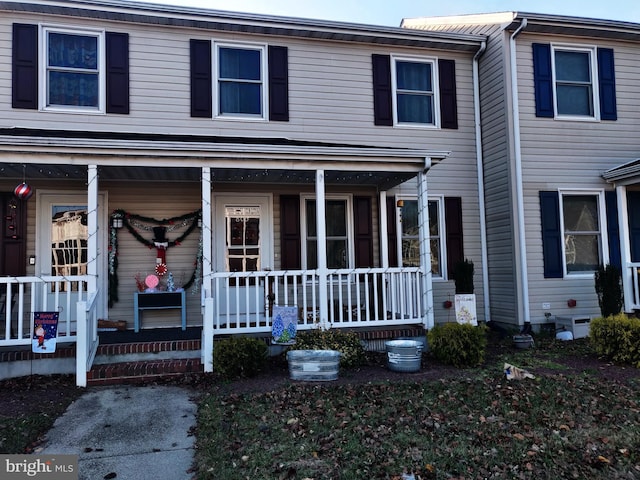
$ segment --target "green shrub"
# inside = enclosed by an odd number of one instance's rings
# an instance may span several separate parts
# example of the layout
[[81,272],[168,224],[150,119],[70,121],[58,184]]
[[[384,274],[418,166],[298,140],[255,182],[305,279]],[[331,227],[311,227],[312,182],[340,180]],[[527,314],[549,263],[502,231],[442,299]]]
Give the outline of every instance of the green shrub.
[[366,360],[365,350],[359,337],[356,333],[334,328],[326,329],[318,328],[315,329],[298,332],[296,338],[296,344],[291,348],[297,350],[335,350],[341,352],[340,367],[347,368],[358,366],[364,364]]
[[616,363],[627,364],[640,368],[640,319],[628,316],[621,312],[620,314],[593,319],[590,323],[590,330],[589,339],[595,350],[598,354],[606,357]]
[[429,348],[435,358],[440,362],[458,367],[470,367],[480,365],[484,360],[487,342],[486,332],[487,328],[482,325],[477,327],[469,324],[446,323],[441,325],[436,326],[427,333],[428,343]]
[[223,377],[228,379],[240,377],[251,377],[256,375],[264,369],[266,363],[267,353],[267,345],[262,341],[258,339],[249,337],[233,336],[216,342],[214,346],[214,369]]

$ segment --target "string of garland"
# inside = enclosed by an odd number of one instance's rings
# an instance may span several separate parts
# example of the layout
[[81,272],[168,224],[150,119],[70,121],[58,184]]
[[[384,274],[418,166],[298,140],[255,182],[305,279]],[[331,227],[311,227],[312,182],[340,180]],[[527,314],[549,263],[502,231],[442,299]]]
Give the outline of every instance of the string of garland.
[[[154,241],[146,239],[140,235],[132,223],[135,222],[137,227],[147,230],[152,230],[153,227],[146,228],[141,226],[136,222],[142,222],[159,226],[170,225],[174,227],[167,230],[172,230],[179,227],[188,225],[188,227],[179,237],[172,241],[168,242],[167,248],[180,245],[198,226],[198,222],[201,217],[201,209],[184,215],[160,220],[149,217],[142,216],[126,212],[124,210],[118,209],[113,212],[111,218],[111,226],[109,252],[109,307],[119,300],[118,291],[118,280],[117,271],[118,267],[117,252],[118,245],[117,236],[117,230],[113,225],[114,219],[121,220],[123,225],[135,239],[149,248],[155,248]],[[200,238],[199,249],[196,259],[194,272],[188,281],[184,284],[183,288],[188,289],[193,285],[200,271],[199,266],[201,259],[201,247],[202,241]]]

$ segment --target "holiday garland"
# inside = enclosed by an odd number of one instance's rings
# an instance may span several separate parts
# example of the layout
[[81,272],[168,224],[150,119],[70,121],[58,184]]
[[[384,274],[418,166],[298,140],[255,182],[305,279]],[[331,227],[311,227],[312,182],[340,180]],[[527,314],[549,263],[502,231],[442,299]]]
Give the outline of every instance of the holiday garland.
[[[133,214],[122,210],[115,210],[111,217],[111,224],[109,254],[109,307],[119,300],[118,293],[118,279],[117,275],[118,261],[117,257],[118,253],[117,228],[113,226],[115,220],[121,220],[123,225],[135,239],[149,248],[157,247],[153,241],[145,239],[135,228],[149,231],[154,228],[148,224],[159,226],[167,226],[167,231],[169,232],[181,227],[187,226],[186,230],[175,240],[167,242],[167,247],[179,246],[197,227],[201,216],[201,209],[181,216],[160,220]],[[202,234],[201,232],[194,271],[190,279],[182,286],[186,290],[193,285],[196,291],[199,285],[195,280],[201,273],[202,250]]]

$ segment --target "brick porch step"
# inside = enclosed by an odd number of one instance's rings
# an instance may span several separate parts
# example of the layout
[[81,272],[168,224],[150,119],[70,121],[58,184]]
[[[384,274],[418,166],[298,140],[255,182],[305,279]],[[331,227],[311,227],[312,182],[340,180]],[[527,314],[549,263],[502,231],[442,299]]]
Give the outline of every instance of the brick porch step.
[[149,360],[95,365],[87,375],[87,384],[92,386],[103,385],[144,383],[151,381],[182,376],[187,373],[199,373],[203,371],[203,367],[199,358],[190,358],[188,359],[166,359],[153,361]]

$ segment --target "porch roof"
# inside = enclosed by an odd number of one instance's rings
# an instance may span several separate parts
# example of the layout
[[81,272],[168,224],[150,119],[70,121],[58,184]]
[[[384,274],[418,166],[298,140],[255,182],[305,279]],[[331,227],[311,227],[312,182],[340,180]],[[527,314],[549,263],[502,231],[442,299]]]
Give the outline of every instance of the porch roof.
[[325,170],[325,183],[373,186],[381,190],[386,190],[414,177],[449,155],[448,151],[399,148],[298,140],[283,138],[236,137],[118,132],[51,130],[22,128],[0,128],[0,174],[4,178],[22,179],[26,172],[29,179],[67,179],[86,178],[86,165],[98,164],[101,180],[171,181],[200,182],[202,167],[211,167],[213,182],[231,182],[313,184],[316,170]]
[[640,157],[615,167],[604,172],[602,176],[606,180],[611,183],[615,183],[621,185],[626,185],[640,183]]

